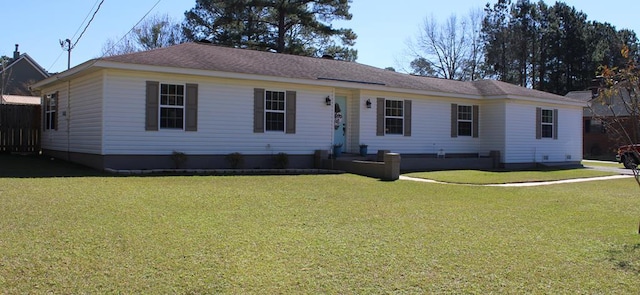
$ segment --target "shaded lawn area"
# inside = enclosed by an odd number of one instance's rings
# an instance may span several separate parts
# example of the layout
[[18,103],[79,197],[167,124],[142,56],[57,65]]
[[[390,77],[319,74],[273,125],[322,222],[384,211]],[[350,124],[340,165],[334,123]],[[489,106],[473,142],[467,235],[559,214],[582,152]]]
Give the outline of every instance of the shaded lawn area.
[[555,169],[524,171],[492,171],[470,170],[457,170],[441,171],[419,172],[403,174],[403,175],[411,177],[427,179],[448,183],[467,184],[496,184],[511,183],[534,182],[559,180],[583,178],[616,175],[616,173],[579,168],[573,169]]
[[638,188],[633,179],[523,188],[472,187],[421,183],[406,181],[388,182],[348,174],[313,176],[266,176],[80,177],[0,178],[0,290],[9,293],[219,293],[271,294],[276,293],[359,293],[631,293],[640,293],[640,238],[637,233],[640,216]]

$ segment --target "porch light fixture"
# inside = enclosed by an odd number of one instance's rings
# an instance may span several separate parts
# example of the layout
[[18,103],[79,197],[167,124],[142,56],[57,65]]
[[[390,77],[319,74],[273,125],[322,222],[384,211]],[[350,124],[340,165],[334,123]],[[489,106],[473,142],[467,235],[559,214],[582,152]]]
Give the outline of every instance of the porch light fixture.
[[331,105],[331,101],[332,103],[330,96],[327,96],[325,99],[326,106],[327,105]]
[[367,99],[365,105],[366,103],[366,108],[371,108],[372,104],[371,100],[369,99]]

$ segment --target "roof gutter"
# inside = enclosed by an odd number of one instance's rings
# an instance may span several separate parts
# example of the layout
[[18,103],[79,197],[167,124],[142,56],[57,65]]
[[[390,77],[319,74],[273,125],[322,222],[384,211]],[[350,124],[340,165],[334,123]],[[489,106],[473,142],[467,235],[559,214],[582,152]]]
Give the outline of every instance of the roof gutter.
[[490,100],[510,100],[527,101],[541,103],[548,103],[565,105],[583,107],[587,107],[589,103],[579,100],[572,99],[568,98],[565,98],[561,100],[556,100],[544,98],[531,97],[527,96],[511,95],[496,95],[492,96],[484,96],[483,99]]
[[70,69],[53,75],[47,78],[33,84],[30,88],[33,90],[40,90],[47,85],[60,81],[66,81],[71,80],[72,77],[92,67],[94,67],[101,61],[97,59],[93,59],[85,62]]

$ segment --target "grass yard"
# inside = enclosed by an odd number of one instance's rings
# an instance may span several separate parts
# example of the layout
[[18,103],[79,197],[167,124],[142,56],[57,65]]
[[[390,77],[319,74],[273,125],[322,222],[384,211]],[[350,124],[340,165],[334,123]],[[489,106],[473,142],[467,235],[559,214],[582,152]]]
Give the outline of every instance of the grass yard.
[[616,175],[615,173],[588,169],[550,169],[548,170],[522,171],[491,171],[469,170],[429,171],[431,172],[418,172],[403,174],[410,177],[428,179],[441,182],[461,184],[496,184],[511,183],[534,182],[558,180],[595,177],[604,176]]
[[587,160],[583,160],[582,163],[583,165],[596,166],[603,167],[620,168],[624,168],[623,164],[611,161],[603,161]]
[[81,176],[70,167],[59,173],[39,172],[37,177],[13,177],[0,158],[0,293],[94,293],[201,294],[206,293],[259,294],[356,294],[379,293],[410,294],[437,293],[577,293],[640,294],[640,237],[637,233],[640,219],[640,189],[632,179],[522,188],[503,188],[433,184],[408,181],[385,182],[353,175],[291,176],[198,176],[116,177],[100,175]]

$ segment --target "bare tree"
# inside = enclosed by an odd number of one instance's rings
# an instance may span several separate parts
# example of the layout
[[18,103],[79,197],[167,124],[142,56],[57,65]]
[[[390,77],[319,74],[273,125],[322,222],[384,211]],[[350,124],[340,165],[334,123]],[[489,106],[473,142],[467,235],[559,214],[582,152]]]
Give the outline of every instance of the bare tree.
[[4,100],[3,96],[4,96],[5,92],[10,80],[11,74],[11,70],[7,68],[7,64],[8,66],[10,60],[9,57],[5,56],[1,56],[0,59],[0,73],[1,71],[0,78],[0,104],[2,104]]
[[141,50],[139,48],[132,39],[129,34],[128,34],[123,37],[119,39],[108,39],[103,45],[102,49],[101,56],[110,56],[126,54],[136,52]]
[[625,167],[632,169],[636,181],[640,186],[640,173],[638,166],[640,163],[640,146],[633,146],[640,143],[640,70],[634,58],[630,56],[630,52],[628,46],[623,46],[621,53],[623,58],[627,61],[625,67],[613,67],[603,66],[600,81],[600,86],[596,97],[592,100],[590,109],[594,118],[602,122],[606,129],[611,139],[619,145],[623,145],[624,153],[623,155]]
[[102,50],[102,56],[118,55],[164,47],[181,43],[184,40],[180,24],[172,19],[168,14],[155,15],[141,23],[135,27],[123,37],[119,39],[108,39],[104,44]]
[[467,20],[468,22],[468,28],[465,33],[467,34],[467,39],[469,42],[469,49],[464,68],[466,80],[470,80],[472,81],[485,78],[486,76],[484,69],[484,49],[482,37],[482,28],[484,15],[484,11],[480,8],[470,9]]
[[482,77],[480,72],[483,56],[483,44],[480,37],[483,15],[481,9],[471,10],[468,16],[460,20],[454,13],[443,23],[439,23],[433,15],[425,19],[418,35],[409,45],[409,51],[412,58],[409,66],[414,74],[432,76],[456,80],[475,80]]

